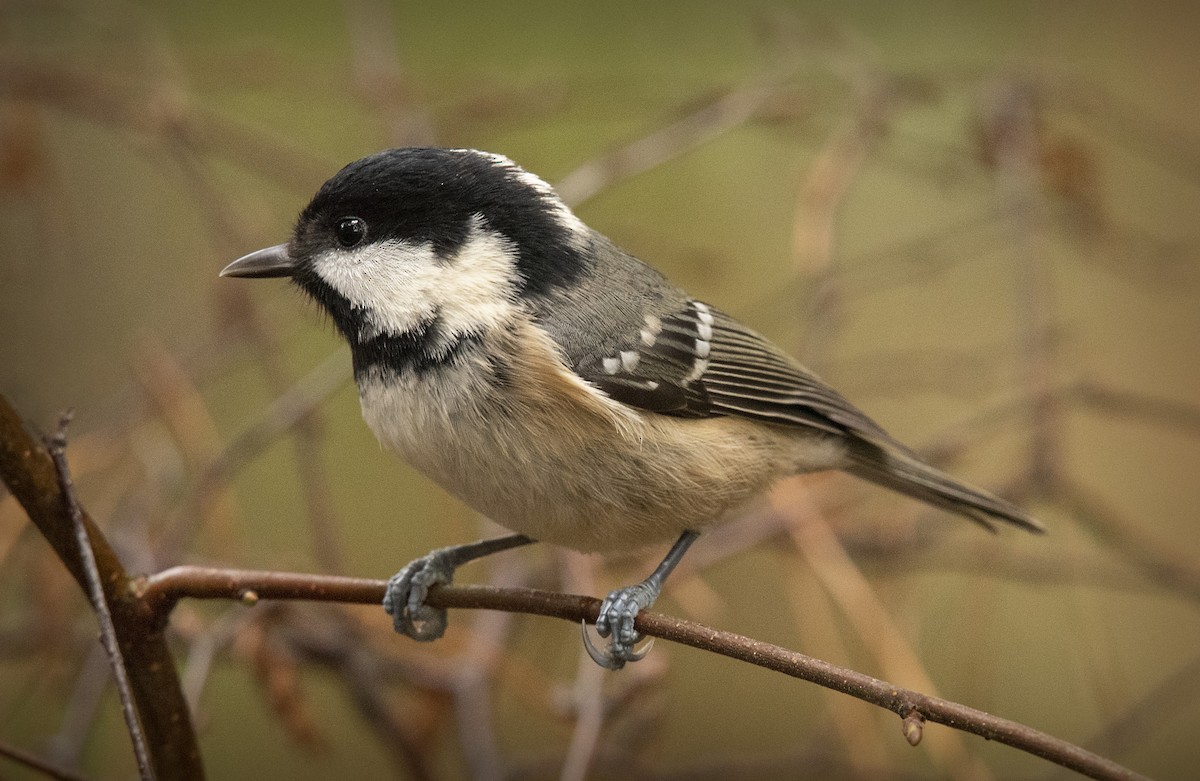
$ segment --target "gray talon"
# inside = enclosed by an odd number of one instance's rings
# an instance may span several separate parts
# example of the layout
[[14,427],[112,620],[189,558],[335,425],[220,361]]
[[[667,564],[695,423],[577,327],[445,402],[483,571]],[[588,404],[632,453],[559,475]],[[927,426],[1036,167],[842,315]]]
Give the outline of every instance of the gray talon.
[[581,631],[584,648],[592,660],[601,667],[612,670],[619,670],[628,662],[634,662],[643,659],[654,645],[654,637],[650,639],[641,649],[632,650],[627,654],[621,655],[616,652],[613,644],[602,650],[595,645],[589,635],[586,622],[581,622]]

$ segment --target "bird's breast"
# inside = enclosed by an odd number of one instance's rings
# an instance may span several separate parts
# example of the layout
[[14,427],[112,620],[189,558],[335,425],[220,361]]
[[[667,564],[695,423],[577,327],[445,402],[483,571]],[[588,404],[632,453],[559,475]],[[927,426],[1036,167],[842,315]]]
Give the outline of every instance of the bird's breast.
[[481,342],[482,355],[467,356],[431,371],[359,378],[360,399],[365,420],[381,442],[462,501],[506,527],[538,539],[588,551],[629,549],[672,538],[685,528],[698,528],[726,514],[764,489],[774,479],[791,470],[786,465],[795,437],[733,418],[683,419],[645,413],[612,401],[568,370],[543,332],[529,324],[511,331],[503,344]]

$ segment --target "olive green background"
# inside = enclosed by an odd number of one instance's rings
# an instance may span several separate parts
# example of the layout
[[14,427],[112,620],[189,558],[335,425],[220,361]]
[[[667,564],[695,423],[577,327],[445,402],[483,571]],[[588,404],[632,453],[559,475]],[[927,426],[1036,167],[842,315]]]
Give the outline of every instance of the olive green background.
[[[1200,404],[1200,145],[1200,60],[1194,50],[1199,18],[1189,3],[922,3],[569,2],[384,4],[285,2],[7,4],[0,12],[0,62],[59,67],[144,98],[132,115],[13,94],[11,75],[0,77],[4,167],[0,171],[0,389],[31,421],[48,428],[59,408],[75,407],[77,433],[105,430],[137,396],[134,367],[149,343],[185,356],[218,327],[225,285],[246,285],[279,339],[279,360],[297,378],[338,347],[331,325],[282,282],[217,280],[216,271],[240,253],[283,240],[313,189],[346,162],[394,143],[397,126],[356,85],[350,17],[364,13],[392,49],[404,78],[401,120],[428,126],[438,144],[500,151],[551,182],[618,144],[640,137],[762,70],[768,56],[761,30],[794,24],[818,41],[841,40],[884,69],[937,87],[929,101],[902,108],[846,194],[836,225],[834,253],[845,274],[822,373],[899,437],[916,446],[1015,393],[1021,380],[1016,275],[1026,243],[998,213],[996,178],[981,161],[971,126],[976,97],[987,80],[1019,74],[1064,89],[1043,103],[1050,131],[1084,152],[1107,229],[1090,235],[1056,206],[1035,245],[1051,271],[1060,381],[1084,378],[1183,404]],[[1198,655],[1200,616],[1196,599],[1150,586],[1104,588],[1088,577],[1056,586],[933,569],[876,574],[873,581],[944,695],[1084,743]],[[823,53],[797,44],[814,59],[793,82],[794,115],[746,125],[605,191],[579,208],[580,217],[702,297],[798,351],[809,333],[789,249],[797,192],[817,154],[855,104]],[[654,753],[663,768],[749,755],[786,757],[828,726],[817,688],[663,642],[652,653],[669,656],[667,712]],[[466,540],[477,532],[470,514],[381,451],[361,422],[349,385],[325,403],[325,456],[349,574],[383,577],[430,547]],[[1069,471],[1178,557],[1198,560],[1195,509],[1200,503],[1200,439],[1194,430],[1069,409],[1063,457]],[[310,778],[386,776],[393,769],[332,681],[316,671],[304,682],[329,748],[309,755],[289,741],[241,665],[221,664],[208,689],[199,733],[211,778]],[[290,449],[277,444],[239,475],[235,566],[312,569]],[[798,559],[768,547],[720,564],[706,580],[724,602],[720,625],[804,651],[806,635],[841,630],[815,621],[798,625],[782,596]],[[1192,676],[1152,714],[1145,734],[1112,758],[1159,778],[1185,778],[1199,762],[1200,683]],[[39,750],[59,725],[72,674],[38,678],[36,659],[0,660],[0,739]],[[271,399],[247,352],[197,381],[223,439],[238,433]],[[502,693],[496,698],[503,752],[511,758],[561,754],[571,730]],[[987,542],[1038,555],[1106,550],[1059,507],[1034,505],[1052,532],[1039,540],[1007,532]],[[264,142],[261,150],[219,133],[203,139],[203,187],[160,132],[176,116],[212,117]],[[569,684],[576,667],[578,633],[563,624],[529,621],[519,648]],[[1022,462],[1023,431],[984,438],[958,470],[981,482],[1001,482]],[[84,756],[95,778],[128,777],[133,767],[114,700]],[[1050,766],[1006,748],[965,737],[1000,778],[1044,777]],[[892,768],[929,777],[925,748],[886,746]],[[0,608],[16,621],[31,600],[10,569]],[[978,544],[976,529],[937,517],[947,532]],[[902,744],[897,723],[883,713],[879,740]],[[881,675],[861,652],[836,661]],[[85,503],[106,489],[83,480]],[[880,499],[866,505],[884,517],[891,505]],[[446,774],[461,773],[447,746]]]

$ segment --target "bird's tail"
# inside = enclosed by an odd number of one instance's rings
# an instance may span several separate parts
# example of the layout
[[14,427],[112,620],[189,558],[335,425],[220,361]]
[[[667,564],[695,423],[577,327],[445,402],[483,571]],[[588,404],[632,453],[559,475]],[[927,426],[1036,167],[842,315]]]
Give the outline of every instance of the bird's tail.
[[993,520],[998,519],[1037,533],[1043,533],[1045,529],[1042,524],[1016,506],[985,491],[971,487],[906,453],[884,448],[863,440],[854,441],[850,450],[851,464],[845,470],[856,476],[929,504],[970,519],[994,531]]

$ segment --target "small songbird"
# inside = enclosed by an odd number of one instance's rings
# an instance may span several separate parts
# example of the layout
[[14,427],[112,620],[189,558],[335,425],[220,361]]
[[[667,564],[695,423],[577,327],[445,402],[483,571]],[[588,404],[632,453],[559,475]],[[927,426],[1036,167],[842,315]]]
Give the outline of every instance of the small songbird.
[[288,277],[327,311],[350,346],[363,417],[378,439],[451,494],[516,534],[433,551],[406,566],[390,582],[384,605],[399,632],[424,641],[442,636],[447,614],[423,604],[431,585],[450,582],[455,567],[480,556],[540,540],[583,551],[627,550],[675,538],[668,555],[644,582],[608,594],[595,627],[609,647],[585,646],[599,664],[614,669],[639,658],[634,618],[657,599],[663,582],[704,527],[731,516],[781,477],[836,468],[988,526],[996,519],[1038,532],[1042,526],[1018,507],[967,485],[926,464],[810,371],[762,337],[715,307],[696,299],[583,223],[544,181],[502,156],[469,149],[405,148],[384,151],[349,164],[323,185],[300,215],[290,242],[247,254],[220,272],[229,277]]

